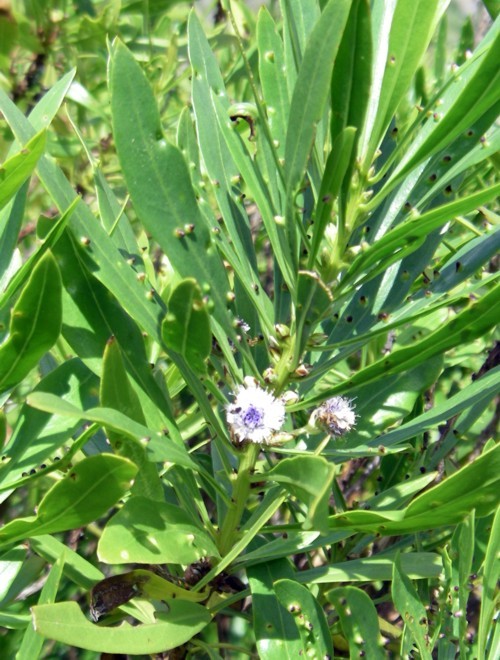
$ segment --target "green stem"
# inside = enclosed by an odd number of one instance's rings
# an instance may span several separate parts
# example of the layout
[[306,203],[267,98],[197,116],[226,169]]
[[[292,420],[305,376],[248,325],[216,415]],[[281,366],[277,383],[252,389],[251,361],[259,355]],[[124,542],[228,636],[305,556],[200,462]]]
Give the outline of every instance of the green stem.
[[259,445],[250,442],[247,446],[242,449],[239,459],[238,471],[234,478],[233,488],[230,505],[220,531],[219,550],[222,557],[232,548],[239,535],[239,529],[242,517],[247,504],[250,491],[251,483],[250,479],[253,473],[260,449]]

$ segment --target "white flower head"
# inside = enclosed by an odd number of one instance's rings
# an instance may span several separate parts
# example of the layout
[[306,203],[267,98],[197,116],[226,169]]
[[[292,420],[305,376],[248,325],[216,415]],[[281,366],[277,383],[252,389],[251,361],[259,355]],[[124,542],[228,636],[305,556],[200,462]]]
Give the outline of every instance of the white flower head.
[[356,425],[356,416],[352,400],[341,396],[337,396],[329,399],[323,403],[320,407],[315,410],[312,416],[315,424],[332,435],[341,436],[349,432]]
[[253,378],[247,376],[244,385],[238,386],[234,394],[235,398],[234,402],[226,406],[226,417],[234,444],[241,444],[251,442],[257,444],[273,444],[272,436],[281,429],[285,416],[285,408],[283,403],[280,399],[276,399],[271,393],[261,388]]

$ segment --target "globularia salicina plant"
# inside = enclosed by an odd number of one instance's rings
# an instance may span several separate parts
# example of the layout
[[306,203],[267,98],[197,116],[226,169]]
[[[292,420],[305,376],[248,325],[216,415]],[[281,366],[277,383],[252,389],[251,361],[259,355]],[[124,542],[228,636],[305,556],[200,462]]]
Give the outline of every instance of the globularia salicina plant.
[[495,443],[494,397],[499,391],[498,347],[493,332],[500,313],[497,261],[500,234],[495,206],[500,130],[495,124],[500,104],[500,26],[497,2],[483,2],[490,13],[476,29],[467,20],[460,35],[456,2],[420,0],[280,0],[254,13],[242,0],[219,2],[210,19],[181,2],[18,2],[2,13],[0,99],[3,165],[0,171],[0,395],[2,406],[0,609],[2,658],[97,657],[99,653],[184,658],[455,658],[498,658],[500,637],[494,626],[500,519],[494,516],[500,490],[500,449]]

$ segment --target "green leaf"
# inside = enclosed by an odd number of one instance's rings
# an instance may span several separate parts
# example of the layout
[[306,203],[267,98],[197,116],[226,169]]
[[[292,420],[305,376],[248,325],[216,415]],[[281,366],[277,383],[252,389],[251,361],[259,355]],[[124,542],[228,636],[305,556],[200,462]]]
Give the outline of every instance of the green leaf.
[[10,200],[18,191],[30,176],[33,172],[39,159],[45,150],[46,135],[45,131],[41,131],[28,141],[21,151],[4,162],[0,167],[0,209],[3,209]]
[[498,624],[495,624],[495,612],[498,608],[498,604],[500,600],[497,587],[500,570],[500,558],[499,554],[500,542],[500,508],[497,507],[491,530],[483,566],[483,583],[480,614],[478,630],[478,657],[486,657],[486,652],[489,645],[492,660],[495,656],[495,652],[493,643],[494,631]]
[[327,600],[333,604],[339,617],[343,632],[349,644],[349,656],[351,660],[357,659],[361,656],[376,660],[381,660],[386,657],[382,645],[377,612],[371,598],[363,590],[350,586],[334,589],[326,593]]
[[289,579],[281,579],[274,583],[274,589],[279,600],[282,604],[293,617],[301,639],[302,645],[300,656],[318,658],[333,657],[333,649],[331,636],[324,613],[319,604],[310,591],[303,586]]
[[53,345],[60,334],[62,313],[61,304],[61,279],[58,267],[52,255],[48,251],[36,266],[12,311],[8,338],[0,347],[0,391],[5,391],[20,382],[37,364],[40,359]]
[[[75,435],[80,425],[80,420],[65,417],[56,419],[51,415],[35,409],[24,403],[21,408],[18,419],[12,430],[9,442],[2,452],[8,459],[0,464],[0,491],[16,487],[28,479],[37,477],[37,475],[31,476],[32,469],[38,473],[58,469],[60,461],[54,461],[54,455],[67,442],[71,442],[71,451],[75,444]],[[38,383],[33,392],[49,392],[74,405],[91,406],[95,401],[95,394],[98,389],[98,379],[83,364],[79,359],[75,358],[63,363],[54,369]],[[40,465],[47,465],[43,469]]]
[[317,456],[299,456],[281,460],[278,464],[263,475],[259,474],[259,478],[269,479],[278,482],[307,506],[307,515],[302,525],[305,530],[316,529],[323,531],[328,528],[327,520],[328,512],[328,503],[335,469],[334,465],[327,462],[324,458]]
[[330,290],[314,271],[298,271],[297,300],[296,308],[297,318],[296,322],[297,352],[301,356],[309,336],[312,333],[321,319],[328,315],[333,301],[333,297]]
[[70,645],[96,652],[139,655],[163,652],[181,645],[185,643],[204,628],[211,620],[208,611],[199,604],[173,600],[169,602],[169,611],[165,613],[156,613],[157,623],[140,625],[133,627],[125,622],[117,627],[96,626],[87,620],[76,602],[64,602],[48,605],[34,606],[33,613],[35,630],[46,637]]
[[370,446],[377,447],[381,446],[390,447],[409,439],[437,425],[445,420],[449,419],[478,402],[491,400],[497,394],[500,384],[500,368],[492,370],[446,400],[399,427],[375,438],[369,442]]
[[302,181],[313,142],[316,126],[323,116],[330,87],[333,66],[349,14],[351,0],[330,0],[313,29],[308,41],[295,86],[290,107],[290,117],[287,128],[285,154],[285,178],[287,190],[290,197]]
[[449,548],[449,556],[452,562],[451,587],[448,598],[450,610],[454,615],[451,619],[450,623],[453,630],[452,634],[458,638],[461,656],[466,657],[468,650],[466,644],[467,639],[466,634],[468,625],[467,618],[467,605],[470,593],[470,577],[472,573],[472,566],[475,542],[475,522],[474,511],[455,529]]
[[394,604],[396,608],[402,617],[404,624],[410,629],[412,636],[418,647],[422,659],[427,660],[431,660],[432,656],[430,650],[428,641],[428,634],[427,613],[413,585],[401,566],[400,555],[397,555],[394,564],[392,587],[392,596]]
[[145,425],[146,423],[139,400],[135,392],[130,385],[122,357],[122,353],[119,345],[115,338],[111,337],[106,346],[103,361],[103,371],[100,389],[100,400],[102,407],[108,407],[119,411],[131,419],[141,424]]
[[376,267],[357,280],[358,285],[369,280],[379,273],[387,270],[388,266],[416,251],[422,245],[429,234],[457,216],[468,214],[495,198],[500,192],[500,183],[444,205],[437,207],[398,226],[388,232],[358,256],[353,263],[343,281],[343,286],[354,279],[363,271],[367,271],[371,266],[380,262]]
[[292,617],[277,598],[272,584],[279,578],[288,578],[293,579],[294,574],[289,562],[285,560],[274,560],[260,563],[247,569],[247,573],[252,596],[253,626],[257,644],[257,648],[260,660],[275,660],[275,658],[282,658],[288,660],[299,657],[301,646],[300,638]]
[[[55,602],[58,589],[63,572],[64,564],[64,554],[61,554],[58,559],[52,567],[48,575],[39,597],[37,605],[41,605]],[[16,655],[16,660],[23,660],[27,658],[33,659],[38,658],[42,650],[44,639],[34,630],[32,622],[26,629],[19,651]]]
[[137,496],[129,499],[122,508],[107,524],[99,541],[98,554],[100,561],[112,564],[137,563],[145,564],[150,563],[154,564],[163,563],[188,564],[196,561],[205,556],[218,557],[218,552],[213,541],[193,520],[182,508]]
[[[173,440],[180,442],[180,436],[169,406],[168,397],[156,381],[146,354],[145,342],[140,329],[124,308],[101,282],[94,276],[96,267],[89,259],[89,251],[73,237],[72,232],[65,232],[54,249],[59,264],[65,290],[63,294],[63,308],[64,322],[62,330],[64,338],[89,368],[99,375],[103,372],[102,355],[107,342],[111,336],[115,336],[122,350],[122,356],[127,371],[138,385],[144,412],[151,427],[159,430],[167,428]],[[121,285],[110,275],[115,293],[124,293]],[[91,243],[90,252],[94,251]],[[117,267],[118,272],[124,270]]]
[[[54,247],[59,240],[77,204],[82,200],[75,198],[71,205],[58,219],[50,220],[47,219],[48,229],[47,233],[43,237],[43,241],[40,247],[34,251],[18,270],[12,278],[0,297],[0,309],[8,303],[19,287],[25,283],[36,266],[44,254],[50,249]],[[40,224],[40,219],[37,228],[39,232]]]
[[[296,576],[301,583],[310,584],[330,584],[340,582],[355,582],[388,581],[392,580],[394,559],[392,554],[381,556],[375,556],[341,562],[307,570],[301,571]],[[400,555],[400,560],[403,571],[410,579],[436,579],[443,575],[443,562],[439,555],[429,552],[411,552]]]
[[494,105],[498,108],[500,100],[500,72],[498,68],[498,59],[500,51],[500,26],[496,23],[492,28],[493,37],[486,46],[480,44],[473,59],[466,62],[459,71],[460,81],[456,87],[451,87],[449,94],[444,96],[442,105],[438,107],[438,122],[427,122],[419,135],[413,142],[405,157],[394,172],[388,185],[392,185],[393,181],[402,177],[421,162],[453,140],[469,128]]
[[82,410],[58,397],[46,392],[37,392],[29,395],[27,400],[30,405],[41,410],[76,419],[92,421],[116,432],[138,440],[142,440],[148,446],[148,453],[151,453],[151,460],[155,462],[166,461],[184,467],[197,470],[197,465],[189,456],[185,447],[158,435],[146,427],[132,420],[119,411],[106,408],[94,408],[86,410]]
[[[124,309],[135,319],[142,329],[159,341],[159,318],[164,314],[164,308],[158,304],[158,298],[145,296],[144,285],[138,281],[135,271],[126,262],[106,232],[96,220],[87,204],[78,204],[69,223],[76,242],[88,242],[87,261],[88,268],[101,283],[117,298]],[[59,210],[63,213],[76,197],[76,193],[62,171],[44,155],[40,160],[37,170],[37,174]],[[34,135],[35,131],[32,125],[16,107],[4,92],[0,88],[0,108],[14,133],[20,141],[25,141]],[[37,113],[38,120],[35,125],[43,124],[44,116]],[[46,97],[36,106],[38,110]]]
[[273,137],[277,142],[276,148],[280,158],[284,158],[286,137],[286,128],[289,116],[290,104],[286,78],[283,74],[285,67],[283,43],[281,38],[277,31],[274,20],[266,7],[262,6],[259,11],[257,26],[257,42],[259,54],[259,75],[270,128]]
[[458,523],[475,508],[477,517],[486,516],[495,509],[500,482],[500,445],[497,445],[429,490],[419,496],[404,510],[389,511],[385,510],[381,512],[357,510],[343,512],[330,517],[332,528],[349,528],[367,532],[374,532],[383,535],[396,535],[427,530]]
[[272,204],[263,175],[246,147],[233,127],[229,125],[230,121],[223,112],[223,107],[218,97],[212,90],[211,95],[212,103],[216,111],[217,126],[224,138],[227,146],[238,167],[242,177],[248,187],[261,213],[263,223],[274,251],[274,255],[285,280],[292,292],[295,286],[295,278],[292,265],[293,259],[286,234],[286,228],[278,217]]
[[[124,365],[120,348],[115,339],[111,338],[108,342],[104,354],[103,367],[100,390],[100,401],[102,406],[117,410],[142,425],[146,424],[138,396],[130,385]],[[146,449],[139,441],[115,432],[111,429],[107,429],[107,434],[115,453],[132,461],[139,467],[132,490],[133,494],[148,497],[152,500],[162,501],[164,497],[163,488],[156,466],[148,460]]]
[[227,310],[227,294],[229,286],[223,265],[198,206],[191,183],[187,166],[179,149],[166,141],[163,135],[159,114],[152,91],[139,65],[133,56],[121,42],[116,41],[113,47],[110,64],[109,81],[114,134],[118,155],[134,206],[146,229],[151,232],[167,255],[174,269],[183,277],[194,277],[202,287],[208,287],[208,295],[214,305],[214,315],[229,334],[233,334]]
[[15,268],[11,265],[14,260],[16,255],[18,238],[23,221],[29,183],[25,183],[20,189],[12,200],[0,212],[0,253],[3,257],[0,261],[0,291],[3,291]]
[[210,318],[202,292],[195,280],[191,279],[186,279],[176,286],[172,292],[168,301],[168,311],[162,325],[162,337],[167,347],[183,356],[195,371],[201,374],[206,374],[206,366],[205,362],[210,354],[212,346],[212,336],[210,326]]
[[267,322],[268,329],[272,327],[272,311],[270,301],[261,289],[255,292],[255,285],[258,281],[255,249],[253,245],[247,213],[242,203],[236,184],[241,177],[258,207],[281,270],[290,289],[294,289],[294,279],[291,265],[292,261],[284,230],[275,221],[276,212],[262,172],[238,134],[231,119],[230,104],[219,67],[199,20],[193,10],[190,15],[188,24],[189,46],[189,56],[193,71],[192,92],[199,145],[207,172],[214,184],[214,193],[234,249],[234,256],[224,247],[225,256],[233,266],[246,295],[258,311],[262,323]]
[[62,555],[64,555],[63,573],[73,582],[84,589],[89,590],[98,581],[104,579],[104,574],[92,564],[74,551],[69,548],[60,541],[49,535],[43,534],[30,539],[30,546],[31,550],[44,559],[50,564],[55,564]]
[[280,7],[283,18],[283,28],[286,51],[286,71],[289,87],[296,77],[296,70],[298,70],[303,59],[309,37],[319,17],[320,13],[317,0],[312,0],[309,2],[303,2],[303,0],[280,0]]
[[336,137],[326,163],[315,210],[315,216],[313,232],[309,256],[309,267],[313,268],[327,225],[332,219],[332,210],[353,157],[356,135],[356,130],[352,127],[346,127]]
[[[366,170],[370,166],[374,154],[391,120],[408,89],[432,37],[440,9],[440,4],[423,0],[398,0],[392,18],[390,16],[394,3],[377,2],[378,7],[374,11],[378,14],[388,12],[381,24],[381,33],[374,32],[374,43],[376,47],[374,62],[375,69],[373,78],[372,95],[369,101],[369,110],[364,132],[362,153]],[[391,25],[388,43],[387,42],[387,25]]]
[[363,124],[368,104],[371,79],[372,38],[371,34],[370,7],[368,0],[354,0],[351,6],[350,13],[335,62],[331,83],[331,138],[332,144],[345,128],[349,126],[356,128],[358,136]]
[[106,513],[130,488],[137,470],[135,465],[123,458],[104,454],[85,458],[70,470],[64,478],[51,487],[38,506],[37,514],[28,518],[20,518],[5,525],[0,529],[0,545],[42,534],[47,534],[74,529],[94,521]]
[[29,122],[38,130],[46,128],[51,124],[63,101],[72,83],[77,70],[73,68],[65,74],[45,93],[32,110],[29,115]]
[[155,433],[148,428],[132,420],[121,412],[107,408],[91,408],[87,410],[82,410],[58,397],[44,392],[36,392],[29,395],[27,401],[30,406],[70,418],[90,421],[137,440],[141,440],[146,444],[152,461],[157,462],[164,461],[194,470],[199,470],[198,466],[190,457],[185,447],[165,438],[163,434]]
[[479,299],[475,301],[449,321],[420,341],[416,342],[412,345],[395,350],[387,356],[352,375],[347,381],[324,390],[319,394],[307,400],[307,405],[316,404],[335,394],[339,394],[365,384],[375,382],[380,379],[416,367],[424,361],[442,353],[454,347],[474,339],[483,335],[496,324],[500,314],[500,287],[498,283],[494,288]]

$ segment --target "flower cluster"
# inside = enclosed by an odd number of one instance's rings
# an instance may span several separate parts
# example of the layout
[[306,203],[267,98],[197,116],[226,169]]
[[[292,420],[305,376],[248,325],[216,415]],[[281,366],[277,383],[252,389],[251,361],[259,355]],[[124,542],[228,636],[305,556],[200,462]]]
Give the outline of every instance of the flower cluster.
[[[260,387],[255,379],[251,377],[246,377],[243,385],[238,386],[234,394],[234,401],[226,407],[226,416],[234,445],[242,445],[246,443],[253,443],[263,445],[270,445],[279,443],[285,437],[294,437],[288,434],[278,434],[285,420],[285,404],[284,397],[276,398],[268,391]],[[327,400],[313,412],[306,430],[311,431],[315,428],[319,428],[334,436],[341,436],[347,433],[355,426],[356,416],[352,400],[341,396],[337,396]]]

